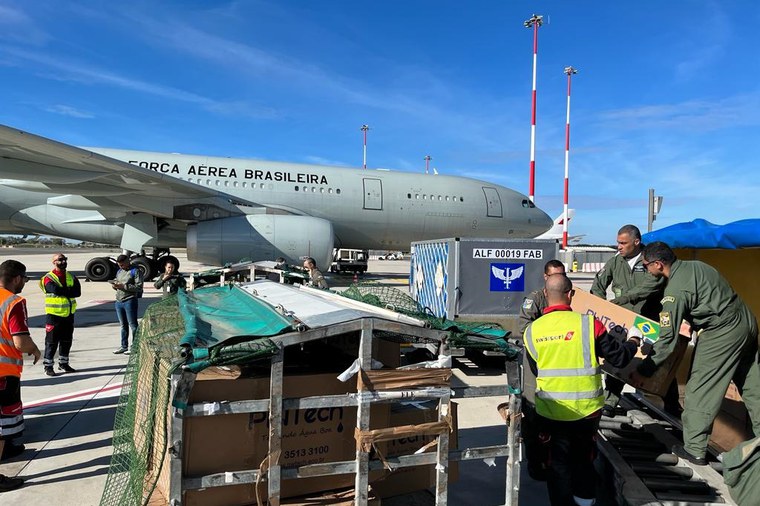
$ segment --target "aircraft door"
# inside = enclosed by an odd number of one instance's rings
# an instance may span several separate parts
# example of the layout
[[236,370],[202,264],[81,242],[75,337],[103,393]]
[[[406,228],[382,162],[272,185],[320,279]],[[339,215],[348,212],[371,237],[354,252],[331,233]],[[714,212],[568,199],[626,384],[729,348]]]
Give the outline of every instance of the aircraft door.
[[364,204],[363,208],[369,210],[383,210],[382,193],[382,183],[380,179],[368,178],[363,178],[364,196]]
[[499,194],[495,188],[491,187],[483,187],[487,208],[487,217],[496,217],[500,218],[503,216],[502,211],[502,206]]

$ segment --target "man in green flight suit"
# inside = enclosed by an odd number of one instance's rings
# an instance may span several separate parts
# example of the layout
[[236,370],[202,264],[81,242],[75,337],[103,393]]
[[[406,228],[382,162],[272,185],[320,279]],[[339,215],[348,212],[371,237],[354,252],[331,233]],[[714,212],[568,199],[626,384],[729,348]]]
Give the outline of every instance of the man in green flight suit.
[[667,278],[660,316],[660,336],[654,344],[652,354],[645,359],[631,377],[634,386],[645,377],[650,377],[676,348],[679,327],[683,318],[699,333],[690,376],[687,382],[682,420],[684,444],[674,446],[673,451],[676,455],[697,465],[705,465],[705,456],[712,425],[731,380],[735,383],[750,414],[754,434],[760,434],[760,368],[758,364],[758,328],[756,318],[748,307],[716,269],[702,262],[678,260],[669,246],[661,242],[655,242],[646,246],[643,252],[645,269],[658,278]]
[[[608,286],[611,286],[614,297],[611,302],[643,316],[656,321],[659,315],[660,301],[665,280],[658,279],[649,274],[643,265],[641,252],[643,247],[640,230],[636,226],[629,224],[620,228],[617,235],[617,246],[618,254],[611,258],[597,274],[590,290],[593,295],[606,299]],[[604,416],[613,416],[623,388],[624,382],[608,375],[605,379],[605,404],[603,410]],[[666,403],[669,411],[678,411],[677,385],[667,396]]]

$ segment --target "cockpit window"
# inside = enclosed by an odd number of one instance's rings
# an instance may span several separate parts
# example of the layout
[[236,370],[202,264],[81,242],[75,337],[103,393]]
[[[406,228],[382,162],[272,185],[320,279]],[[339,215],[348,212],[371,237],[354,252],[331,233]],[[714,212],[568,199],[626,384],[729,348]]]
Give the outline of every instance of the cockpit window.
[[527,199],[523,199],[522,202],[522,207],[527,208],[535,208],[535,204],[531,201]]

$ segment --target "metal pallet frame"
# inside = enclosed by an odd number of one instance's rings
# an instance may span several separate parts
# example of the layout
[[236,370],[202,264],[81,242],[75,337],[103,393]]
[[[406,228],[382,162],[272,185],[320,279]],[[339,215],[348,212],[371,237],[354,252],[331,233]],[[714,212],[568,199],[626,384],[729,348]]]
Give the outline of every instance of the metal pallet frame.
[[[507,361],[508,385],[448,388],[412,388],[399,391],[365,391],[355,395],[338,395],[283,399],[283,355],[286,347],[361,330],[358,360],[363,371],[371,368],[373,333],[379,330],[437,341],[442,352],[446,352],[447,332],[421,328],[377,318],[363,318],[344,323],[278,336],[271,339],[280,350],[271,360],[270,399],[225,402],[214,413],[205,412],[203,404],[187,404],[196,374],[179,370],[171,377],[170,436],[169,452],[170,506],[181,506],[183,492],[188,490],[242,484],[254,484],[266,478],[268,486],[268,505],[279,506],[281,480],[286,479],[355,473],[355,505],[364,506],[368,503],[369,471],[383,469],[383,463],[377,460],[370,461],[368,453],[357,444],[356,460],[308,465],[283,470],[279,463],[281,444],[283,410],[357,406],[357,430],[369,430],[371,404],[375,402],[439,399],[439,422],[448,416],[451,398],[488,397],[508,397],[509,412],[506,418],[508,426],[506,444],[449,451],[449,434],[447,430],[438,436],[437,451],[406,456],[390,457],[385,460],[395,469],[406,467],[435,464],[437,470],[435,496],[437,506],[445,506],[447,502],[449,462],[507,457],[505,505],[512,506],[518,504],[520,465],[520,409],[521,379],[517,361]],[[258,412],[269,412],[269,455],[274,456],[273,462],[263,463],[261,469],[219,473],[195,477],[182,476],[183,421],[186,417]]]

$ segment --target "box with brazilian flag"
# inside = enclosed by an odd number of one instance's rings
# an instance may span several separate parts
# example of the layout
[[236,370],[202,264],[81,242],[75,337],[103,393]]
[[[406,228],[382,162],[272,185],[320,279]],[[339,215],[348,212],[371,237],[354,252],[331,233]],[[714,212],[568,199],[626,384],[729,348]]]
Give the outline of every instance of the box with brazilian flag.
[[[632,327],[638,328],[644,338],[644,343],[637,353],[636,357],[626,367],[619,369],[615,368],[608,364],[603,364],[603,369],[608,373],[624,381],[628,382],[631,373],[651,349],[651,344],[659,339],[660,325],[655,322],[580,289],[576,288],[572,303],[573,310],[585,314],[592,314],[603,323],[611,335],[624,339]],[[682,336],[675,351],[657,371],[638,388],[647,392],[661,396],[665,395],[670,384],[675,376],[688,344],[688,338]]]

